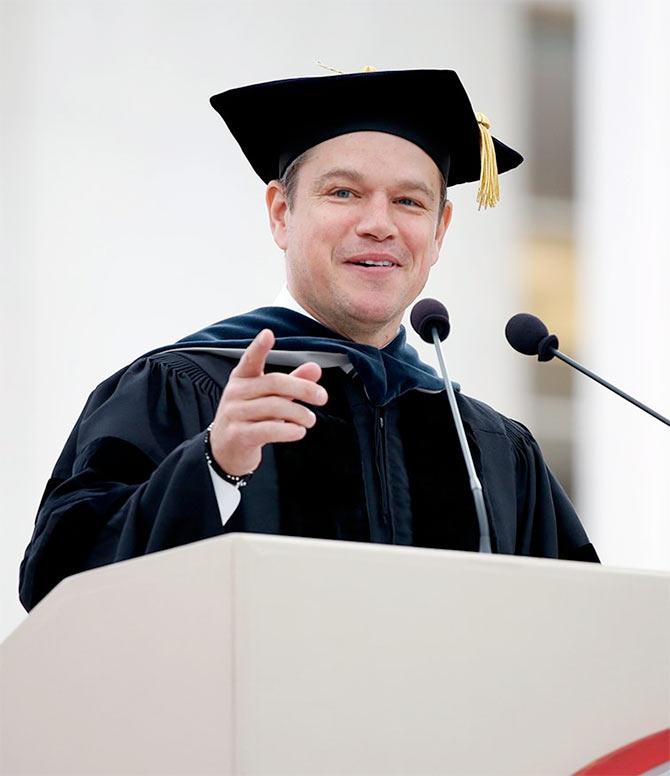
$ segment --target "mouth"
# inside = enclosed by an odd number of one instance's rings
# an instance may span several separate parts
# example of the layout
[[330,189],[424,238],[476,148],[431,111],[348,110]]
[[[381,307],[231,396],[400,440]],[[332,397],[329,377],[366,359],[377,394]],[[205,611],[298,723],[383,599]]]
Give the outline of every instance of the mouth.
[[400,262],[395,257],[388,254],[375,254],[369,253],[351,257],[345,261],[346,264],[370,270],[381,270],[379,269],[389,270],[400,266]]

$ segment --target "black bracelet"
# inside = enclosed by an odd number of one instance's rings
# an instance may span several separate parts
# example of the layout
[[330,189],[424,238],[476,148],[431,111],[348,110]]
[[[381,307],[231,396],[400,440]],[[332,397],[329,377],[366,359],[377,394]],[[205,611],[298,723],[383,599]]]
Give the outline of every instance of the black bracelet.
[[204,438],[205,453],[205,457],[208,464],[218,476],[239,489],[245,487],[253,474],[253,471],[243,475],[232,475],[224,471],[219,465],[213,455],[211,447],[210,434],[213,424],[207,427]]

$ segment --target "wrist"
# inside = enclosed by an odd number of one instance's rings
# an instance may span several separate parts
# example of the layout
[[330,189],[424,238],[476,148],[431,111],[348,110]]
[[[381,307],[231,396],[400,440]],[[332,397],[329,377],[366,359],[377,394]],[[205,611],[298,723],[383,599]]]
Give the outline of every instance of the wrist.
[[217,475],[237,488],[245,487],[253,474],[253,471],[240,475],[234,475],[227,472],[219,465],[213,453],[211,443],[211,437],[212,423],[206,429],[204,438],[205,456],[208,464]]

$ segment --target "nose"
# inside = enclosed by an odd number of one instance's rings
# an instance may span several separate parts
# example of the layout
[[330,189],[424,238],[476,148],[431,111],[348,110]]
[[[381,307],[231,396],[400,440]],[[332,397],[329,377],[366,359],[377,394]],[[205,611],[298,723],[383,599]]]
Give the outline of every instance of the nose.
[[383,193],[369,198],[360,209],[360,217],[356,227],[357,236],[370,237],[378,241],[383,241],[397,236],[397,227],[393,218],[392,205]]

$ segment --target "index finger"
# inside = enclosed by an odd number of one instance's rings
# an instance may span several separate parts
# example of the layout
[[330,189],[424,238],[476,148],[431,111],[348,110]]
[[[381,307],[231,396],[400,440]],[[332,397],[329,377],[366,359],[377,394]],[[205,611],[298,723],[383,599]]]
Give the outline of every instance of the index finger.
[[275,340],[273,332],[269,329],[263,329],[254,339],[246,349],[232,373],[238,377],[257,377],[263,375],[265,363],[267,356],[274,344]]

